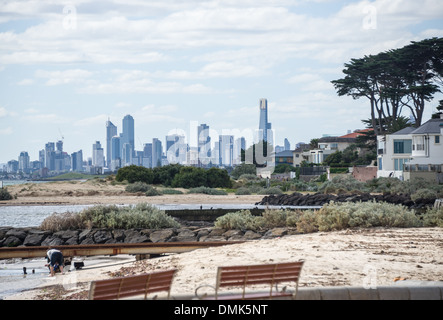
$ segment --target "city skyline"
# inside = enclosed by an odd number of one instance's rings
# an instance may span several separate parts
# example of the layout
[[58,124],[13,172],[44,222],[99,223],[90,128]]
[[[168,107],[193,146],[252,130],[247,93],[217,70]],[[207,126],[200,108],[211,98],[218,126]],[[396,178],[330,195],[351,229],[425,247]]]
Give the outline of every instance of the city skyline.
[[[83,158],[84,149],[71,153],[64,151],[64,140],[45,143],[45,149],[39,151],[39,159],[34,161],[27,151],[22,151],[17,160],[12,159],[7,163],[6,172],[16,172],[30,173],[42,168],[50,172],[79,172],[102,173],[105,167],[108,171],[114,172],[122,167],[130,165],[138,165],[152,168],[166,164],[175,164],[205,166],[234,166],[240,164],[241,149],[245,150],[253,144],[267,137],[263,135],[263,109],[266,109],[265,116],[266,120],[265,125],[267,134],[272,138],[271,125],[267,122],[268,116],[267,99],[261,98],[259,104],[260,122],[254,132],[236,130],[220,135],[206,124],[190,123],[190,133],[180,131],[180,135],[171,131],[165,138],[163,145],[160,138],[152,138],[152,143],[143,143],[143,149],[138,151],[135,147],[135,119],[130,115],[125,115],[122,120],[121,131],[108,119],[105,124],[106,136],[106,150],[102,145],[101,141],[95,141],[92,145],[92,156]],[[275,152],[289,150],[290,144],[287,138],[284,138],[284,146],[275,146]],[[246,134],[247,138],[241,136],[237,134]]]
[[[257,100],[265,96],[273,116],[269,119],[275,131],[277,145],[284,145],[283,139],[288,138],[291,144],[310,141],[325,134],[341,135],[364,127],[361,120],[370,118],[369,101],[338,96],[330,80],[342,78],[344,65],[352,59],[405,46],[414,41],[443,36],[443,7],[440,0],[356,1],[333,0],[229,1],[163,1],[95,2],[91,0],[73,1],[69,4],[50,1],[10,1],[0,3],[0,164],[17,158],[25,150],[35,160],[46,143],[63,140],[68,152],[84,151],[83,158],[92,157],[92,144],[99,140],[105,150],[109,142],[103,124],[109,121],[121,129],[121,119],[129,113],[137,120],[135,124],[134,148],[140,150],[155,137],[163,139],[172,130],[190,132],[190,123],[208,124],[213,131],[256,130],[259,119]],[[439,94],[426,104],[424,119],[429,119],[443,95]]]

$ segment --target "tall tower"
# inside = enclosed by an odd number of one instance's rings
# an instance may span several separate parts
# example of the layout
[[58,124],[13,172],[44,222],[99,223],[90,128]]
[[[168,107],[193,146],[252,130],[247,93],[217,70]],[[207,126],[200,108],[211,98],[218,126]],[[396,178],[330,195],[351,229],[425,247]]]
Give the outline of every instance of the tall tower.
[[[123,119],[123,129],[121,142],[121,146],[122,150],[125,144],[129,144],[130,145],[132,150],[135,150],[135,137],[134,122],[134,118],[130,115],[126,115]],[[123,155],[123,149],[122,151],[121,155],[122,153]]]
[[211,138],[209,135],[209,126],[205,124],[201,124],[198,128],[198,156],[199,164],[203,164],[204,165],[209,164],[211,156]]
[[268,108],[267,99],[260,99],[260,112],[259,133],[259,141],[263,140],[264,141],[268,142],[270,140],[268,136],[268,131],[269,133],[272,128],[272,124],[268,122]]
[[[108,168],[110,168],[112,159],[112,151],[113,153],[112,146],[112,138],[116,136],[117,134],[117,126],[115,126],[109,119],[106,123],[106,163]],[[120,154],[120,150],[119,149],[118,154]]]

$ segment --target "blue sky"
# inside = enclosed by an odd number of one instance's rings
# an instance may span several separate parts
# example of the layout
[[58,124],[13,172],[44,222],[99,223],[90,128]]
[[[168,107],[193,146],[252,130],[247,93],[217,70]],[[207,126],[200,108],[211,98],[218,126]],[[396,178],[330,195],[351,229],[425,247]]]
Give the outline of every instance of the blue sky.
[[[443,7],[440,0],[378,0],[374,1],[296,0],[143,1],[139,0],[89,1],[4,1],[0,3],[0,164],[18,158],[20,151],[28,151],[32,160],[38,160],[38,153],[48,141],[54,142],[64,137],[64,148],[69,154],[82,149],[86,158],[91,156],[93,143],[100,140],[105,146],[105,124],[108,118],[122,131],[122,118],[129,113],[135,118],[136,149],[141,150],[143,144],[159,137],[163,142],[168,133],[177,131],[192,136],[190,126],[196,122],[209,124],[213,135],[228,133],[242,135],[259,128],[259,99],[268,98],[269,118],[275,132],[276,144],[283,145],[284,138],[288,138],[292,146],[301,141],[308,142],[325,134],[344,135],[347,131],[364,128],[360,120],[370,118],[368,101],[338,96],[330,82],[341,77],[343,65],[351,59],[407,45],[412,41],[443,36]],[[427,105],[424,118],[428,119],[442,97],[440,95]]]

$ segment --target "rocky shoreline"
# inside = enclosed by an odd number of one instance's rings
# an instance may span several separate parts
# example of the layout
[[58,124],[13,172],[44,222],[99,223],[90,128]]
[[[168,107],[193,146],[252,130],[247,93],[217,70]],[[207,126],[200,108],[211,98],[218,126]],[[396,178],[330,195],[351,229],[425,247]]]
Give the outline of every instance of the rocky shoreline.
[[296,234],[296,230],[289,228],[276,228],[259,232],[248,230],[229,230],[219,229],[207,226],[186,226],[179,228],[171,228],[159,230],[143,229],[116,230],[98,229],[72,230],[53,232],[45,231],[35,228],[22,228],[0,227],[0,247],[47,246],[82,245],[101,244],[124,243],[188,242],[227,241],[243,241],[263,239],[270,239],[287,235]]
[[409,195],[385,193],[376,195],[368,193],[351,193],[353,194],[346,193],[337,195],[320,193],[310,194],[303,194],[295,192],[295,193],[289,195],[285,194],[281,195],[273,195],[265,196],[261,201],[256,203],[256,205],[283,206],[322,206],[332,201],[337,203],[342,202],[367,202],[369,201],[384,202],[403,205],[410,209],[424,209],[434,205],[436,199],[420,199],[413,201]]

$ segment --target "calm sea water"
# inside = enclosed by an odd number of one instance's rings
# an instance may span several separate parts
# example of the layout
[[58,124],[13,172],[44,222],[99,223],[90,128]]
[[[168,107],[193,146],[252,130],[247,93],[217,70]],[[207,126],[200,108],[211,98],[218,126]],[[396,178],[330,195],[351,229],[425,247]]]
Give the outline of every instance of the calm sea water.
[[[87,205],[63,206],[60,205],[56,206],[0,206],[0,227],[5,226],[18,228],[31,227],[38,227],[48,217],[55,213],[60,214],[68,212],[78,213],[91,206],[92,205]],[[163,210],[187,210],[208,209],[232,209],[233,211],[251,209],[256,207],[261,209],[265,209],[265,206],[259,206],[240,204],[206,204],[202,205],[190,204],[172,204],[170,205],[154,205]],[[302,208],[300,207],[285,207],[288,208]],[[279,207],[269,207],[272,208],[281,208]]]

